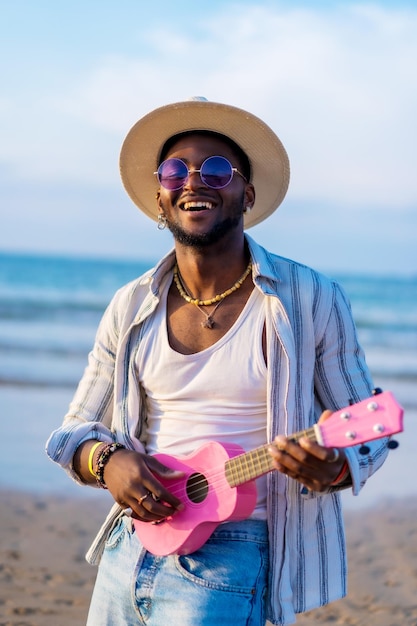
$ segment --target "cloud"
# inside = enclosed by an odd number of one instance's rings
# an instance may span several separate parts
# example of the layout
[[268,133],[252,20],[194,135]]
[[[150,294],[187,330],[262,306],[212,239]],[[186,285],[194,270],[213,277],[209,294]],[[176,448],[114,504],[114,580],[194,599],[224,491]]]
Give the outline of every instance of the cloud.
[[[15,175],[53,181],[87,182],[110,186],[120,185],[117,170],[117,156],[123,137],[132,123],[154,107],[196,94],[246,108],[264,119],[280,136],[289,153],[292,167],[291,199],[301,202],[310,201],[353,208],[408,210],[417,204],[417,181],[415,166],[417,86],[414,64],[417,53],[417,9],[369,4],[338,4],[332,9],[267,4],[259,5],[225,3],[208,16],[206,12],[183,16],[178,24],[152,26],[143,32],[142,44],[136,55],[107,54],[72,76],[58,94],[45,90],[32,105],[32,116],[6,135],[0,157],[13,163]],[[17,111],[8,107],[10,121]]]

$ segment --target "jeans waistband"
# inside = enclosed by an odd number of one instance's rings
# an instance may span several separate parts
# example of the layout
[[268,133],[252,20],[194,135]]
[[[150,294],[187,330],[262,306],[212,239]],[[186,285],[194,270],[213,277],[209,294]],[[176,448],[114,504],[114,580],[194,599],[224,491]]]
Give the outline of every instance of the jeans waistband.
[[241,521],[224,522],[218,526],[210,537],[209,541],[217,538],[220,539],[235,539],[251,541],[262,543],[268,543],[268,529],[267,522],[262,520],[254,520],[248,519]]

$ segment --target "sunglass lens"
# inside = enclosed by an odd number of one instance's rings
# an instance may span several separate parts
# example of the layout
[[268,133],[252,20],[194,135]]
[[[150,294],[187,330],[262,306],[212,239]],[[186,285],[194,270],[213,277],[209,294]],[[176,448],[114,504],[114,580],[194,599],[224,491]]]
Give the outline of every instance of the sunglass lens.
[[211,188],[220,189],[228,185],[233,177],[233,172],[231,164],[226,158],[219,156],[213,156],[206,159],[201,166],[201,178],[204,183]]
[[178,190],[183,186],[188,175],[188,170],[186,165],[181,159],[171,158],[161,163],[158,169],[158,179],[160,184],[165,188],[172,191]]

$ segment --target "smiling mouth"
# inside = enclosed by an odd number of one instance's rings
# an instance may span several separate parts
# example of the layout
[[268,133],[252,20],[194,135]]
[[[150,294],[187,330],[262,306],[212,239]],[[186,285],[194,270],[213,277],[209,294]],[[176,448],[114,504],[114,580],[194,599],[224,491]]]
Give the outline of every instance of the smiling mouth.
[[194,201],[189,201],[191,202],[186,202],[182,205],[181,209],[185,211],[192,211],[211,210],[214,208],[212,203],[210,202]]

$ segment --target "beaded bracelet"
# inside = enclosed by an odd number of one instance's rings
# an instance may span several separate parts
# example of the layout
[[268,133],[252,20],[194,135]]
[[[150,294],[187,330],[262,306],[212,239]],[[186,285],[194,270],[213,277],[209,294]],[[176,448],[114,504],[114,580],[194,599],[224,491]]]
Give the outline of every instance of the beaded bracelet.
[[122,444],[118,443],[114,443],[110,444],[107,444],[101,451],[98,457],[95,468],[95,473],[98,485],[102,488],[107,489],[104,479],[104,470],[106,465],[109,460],[110,456],[117,450],[126,448]]

